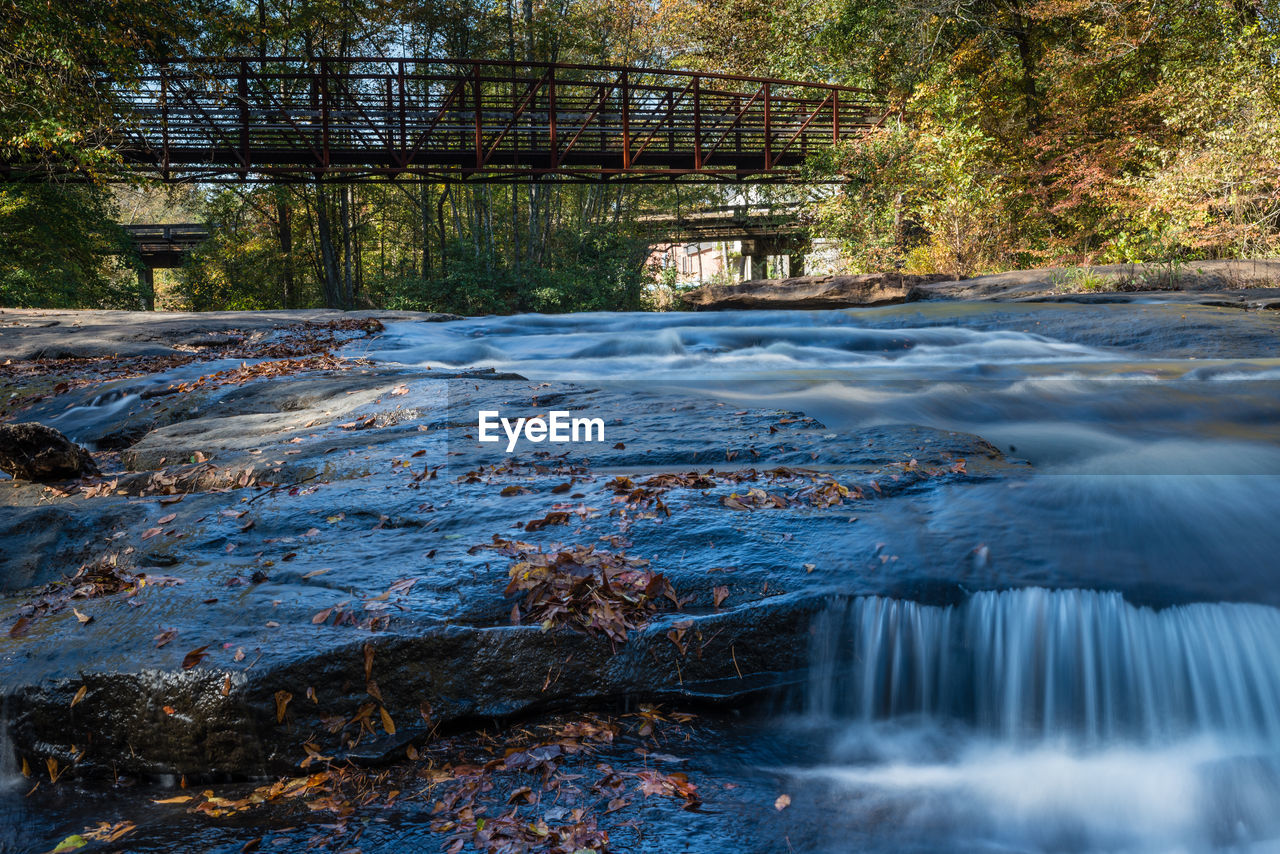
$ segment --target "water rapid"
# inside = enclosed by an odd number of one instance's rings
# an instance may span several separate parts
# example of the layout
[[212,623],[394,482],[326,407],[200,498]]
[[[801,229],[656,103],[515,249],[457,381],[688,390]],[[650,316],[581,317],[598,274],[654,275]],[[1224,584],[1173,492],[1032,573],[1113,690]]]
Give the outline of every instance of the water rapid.
[[[839,592],[814,627],[804,712],[779,723],[783,732],[805,734],[756,764],[799,804],[816,805],[808,851],[1280,851],[1280,568],[1280,533],[1272,520],[1280,495],[1280,332],[1272,317],[1166,305],[1078,306],[948,304],[857,311],[491,318],[439,325],[393,326],[372,358],[400,364],[489,367],[541,381],[570,380],[635,388],[677,388],[729,406],[801,409],[837,433],[905,423],[977,434],[1029,466],[1023,478],[939,488],[889,525],[860,534],[889,543],[895,576],[926,580],[954,593],[946,603]],[[832,538],[828,560],[839,560],[851,542]]]

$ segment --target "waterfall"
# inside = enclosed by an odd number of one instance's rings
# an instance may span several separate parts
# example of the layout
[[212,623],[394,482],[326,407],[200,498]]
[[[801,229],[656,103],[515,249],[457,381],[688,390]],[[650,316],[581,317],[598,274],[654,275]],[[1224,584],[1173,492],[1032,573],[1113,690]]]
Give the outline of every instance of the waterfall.
[[1012,741],[1071,738],[1087,744],[1123,739],[1158,745],[1196,734],[1280,742],[1280,610],[1253,604],[1193,604],[1157,610],[1131,605],[1118,593],[1072,590],[1023,589],[975,594],[962,604],[940,607],[874,596],[849,599],[823,613],[816,627],[807,703],[810,714],[866,721],[909,716],[962,721],[994,737]]

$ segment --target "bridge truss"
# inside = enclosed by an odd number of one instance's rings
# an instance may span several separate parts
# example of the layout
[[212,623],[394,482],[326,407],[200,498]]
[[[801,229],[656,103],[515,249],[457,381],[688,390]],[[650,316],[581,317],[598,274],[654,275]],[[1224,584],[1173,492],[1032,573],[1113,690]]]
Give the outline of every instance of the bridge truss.
[[116,81],[124,115],[116,149],[129,167],[172,181],[234,182],[247,181],[375,180],[404,176],[429,180],[505,182],[532,179],[649,181],[697,178],[724,181],[794,181],[802,178],[805,160],[850,136],[862,133],[882,120],[885,107],[865,91],[843,86],[742,76],[607,66],[397,58],[317,59],[196,59],[157,65],[139,79]]

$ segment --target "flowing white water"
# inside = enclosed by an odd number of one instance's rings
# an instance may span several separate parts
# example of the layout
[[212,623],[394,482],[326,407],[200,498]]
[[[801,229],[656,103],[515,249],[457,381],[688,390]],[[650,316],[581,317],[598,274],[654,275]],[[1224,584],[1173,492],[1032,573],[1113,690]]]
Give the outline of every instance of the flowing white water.
[[1130,605],[1117,593],[1071,590],[1024,589],[976,594],[959,606],[934,607],[880,597],[859,597],[827,613],[817,631],[809,703],[810,712],[863,720],[910,715],[966,721],[981,731],[1010,742],[1069,739],[1086,744],[1108,743],[1121,738],[1142,743],[1166,743],[1183,737],[1208,735],[1280,744],[1280,610],[1260,605],[1224,603],[1187,605],[1158,610]]
[[795,784],[833,792],[853,823],[893,818],[899,824],[876,843],[910,848],[944,837],[953,850],[1192,851],[1280,843],[1280,610],[1249,604],[1195,604],[1158,610],[1132,606],[1115,592],[1027,589],[975,594],[960,605],[931,606],[879,597],[852,598],[824,614],[814,632],[813,664],[807,697],[810,726],[824,720],[835,733],[825,762],[786,771]]

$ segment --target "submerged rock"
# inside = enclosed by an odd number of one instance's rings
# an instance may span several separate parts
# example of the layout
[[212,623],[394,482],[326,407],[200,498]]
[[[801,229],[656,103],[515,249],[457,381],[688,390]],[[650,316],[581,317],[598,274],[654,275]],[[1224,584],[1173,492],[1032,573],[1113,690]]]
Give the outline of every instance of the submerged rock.
[[99,473],[93,459],[83,447],[72,442],[58,430],[38,423],[29,422],[14,424],[0,424],[0,470],[17,479],[38,482],[56,482]]

